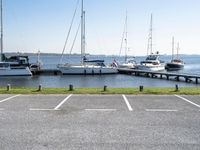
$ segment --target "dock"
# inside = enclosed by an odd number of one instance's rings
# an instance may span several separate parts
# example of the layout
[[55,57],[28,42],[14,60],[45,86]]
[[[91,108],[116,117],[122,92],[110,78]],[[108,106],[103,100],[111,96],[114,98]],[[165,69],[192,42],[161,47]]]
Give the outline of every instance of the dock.
[[149,71],[140,70],[134,69],[129,69],[121,68],[123,69],[118,69],[119,73],[123,74],[127,74],[132,75],[145,77],[150,78],[164,79],[168,80],[179,81],[183,81],[187,83],[193,83],[197,84],[199,83],[200,75],[195,75],[180,73],[161,72]]
[[[195,75],[180,73],[164,72],[146,71],[142,70],[132,69],[120,68],[122,69],[118,69],[119,73],[122,74],[126,74],[131,75],[144,77],[151,78],[161,79],[177,81],[183,81],[187,83],[192,83],[199,84],[200,82],[200,75]],[[33,71],[32,70],[33,75],[62,75],[61,71],[58,69],[39,69],[41,70]]]
[[60,70],[58,69],[41,69],[39,70],[31,71],[33,75],[61,75],[62,74]]

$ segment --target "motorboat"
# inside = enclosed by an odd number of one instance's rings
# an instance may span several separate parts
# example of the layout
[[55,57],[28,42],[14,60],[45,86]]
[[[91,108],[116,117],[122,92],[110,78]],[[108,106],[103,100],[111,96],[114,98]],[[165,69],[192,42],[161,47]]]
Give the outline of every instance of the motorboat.
[[[159,58],[160,56],[158,50],[155,55],[154,53],[153,55],[152,47],[153,43],[152,42],[152,30],[153,32],[152,23],[153,17],[151,13],[150,28],[150,29],[148,41],[147,52],[147,56],[145,60],[140,62],[140,63],[136,68],[140,70],[151,71],[161,71],[165,70],[165,65],[163,60],[162,62]],[[150,55],[148,55],[149,51],[150,49]]]
[[30,67],[23,66],[19,66],[11,67],[9,62],[0,62],[0,76],[31,76],[32,74],[29,68]]
[[[1,44],[0,51],[1,49],[0,54],[0,76],[31,76],[32,74],[29,68],[30,67],[24,66],[19,64],[19,62],[9,61],[7,61],[3,60],[3,55],[4,57],[3,52],[3,22],[2,15],[3,13],[2,0],[1,1],[1,35],[0,46]],[[23,63],[24,57],[22,60],[18,60],[22,62],[20,63]]]
[[150,54],[152,55],[148,55],[145,61],[141,61],[139,65],[138,64],[136,68],[139,70],[152,71],[161,71],[165,70],[165,66],[164,62],[159,59],[159,55],[157,54]]

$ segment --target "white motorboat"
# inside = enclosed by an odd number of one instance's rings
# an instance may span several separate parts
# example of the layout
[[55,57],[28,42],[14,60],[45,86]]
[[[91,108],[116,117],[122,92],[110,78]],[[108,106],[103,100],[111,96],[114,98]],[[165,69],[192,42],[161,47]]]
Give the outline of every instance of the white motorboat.
[[1,42],[0,40],[1,44],[1,48],[0,46],[1,51],[0,56],[0,76],[31,76],[32,74],[29,68],[30,67],[24,66],[16,65],[12,62],[6,62],[2,60],[3,54],[3,21],[2,17],[3,11],[2,0],[1,1]]
[[[97,63],[92,62],[92,60],[87,62],[85,59],[85,11],[83,9],[83,0],[82,0],[81,15],[81,64],[77,65],[69,64],[59,64],[58,67],[62,74],[65,75],[71,74],[78,75],[84,75],[91,74],[95,75],[106,74],[114,74],[118,72],[117,68],[115,67],[103,65],[95,64]],[[64,48],[63,51],[64,53]],[[73,19],[72,20],[73,22]]]
[[152,54],[148,56],[147,57],[145,61],[141,61],[139,65],[137,65],[137,69],[141,70],[152,71],[161,71],[165,70],[165,64],[161,61],[159,59],[159,55],[157,54]]
[[[146,60],[142,61],[141,61],[139,65],[137,65],[137,69],[141,70],[152,71],[161,71],[165,70],[165,65],[163,61],[160,61],[159,57],[159,53],[158,52],[155,54],[153,54],[152,49],[152,23],[153,17],[151,13],[150,28],[150,29],[148,41],[147,52],[147,56]],[[148,55],[149,51],[150,49],[150,55]]]
[[0,76],[31,76],[32,74],[29,68],[29,67],[22,66],[16,67],[12,67],[11,68],[10,63],[6,62],[0,62]]

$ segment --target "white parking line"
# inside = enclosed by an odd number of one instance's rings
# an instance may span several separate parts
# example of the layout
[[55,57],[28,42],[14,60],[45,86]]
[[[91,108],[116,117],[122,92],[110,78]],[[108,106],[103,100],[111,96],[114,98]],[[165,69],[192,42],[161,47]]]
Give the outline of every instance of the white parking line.
[[123,98],[129,110],[129,111],[133,111],[133,110],[128,100],[125,95],[122,95]]
[[185,98],[178,95],[174,95],[177,97],[193,105],[198,107],[199,109],[200,107],[200,105],[197,104]]
[[5,109],[1,108],[0,107],[0,111],[3,111]]
[[85,109],[85,111],[116,111],[116,109]]
[[22,94],[17,94],[19,95],[15,95],[5,99],[1,100],[0,103],[7,101],[16,97],[20,96]]
[[145,109],[145,111],[154,112],[177,112],[178,110],[164,109]]
[[58,110],[68,99],[73,95],[71,94],[68,96],[61,102],[54,108],[54,110]]

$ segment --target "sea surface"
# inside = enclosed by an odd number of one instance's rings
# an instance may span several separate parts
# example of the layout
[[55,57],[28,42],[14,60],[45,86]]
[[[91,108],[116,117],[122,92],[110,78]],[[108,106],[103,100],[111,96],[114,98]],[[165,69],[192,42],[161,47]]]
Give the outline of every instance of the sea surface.
[[[174,87],[177,83],[181,87],[189,87],[187,86],[199,87],[200,85],[198,85],[191,83],[180,82],[163,80],[160,79],[131,76],[131,75],[116,74],[114,75],[93,75],[95,76],[90,75],[86,76],[82,75],[43,75],[38,76],[38,75],[30,77],[0,77],[0,86],[2,87],[8,85],[6,84],[11,84],[12,87],[37,87],[40,83],[43,87],[47,87],[56,88],[62,87],[64,88],[70,86],[68,85],[73,83],[74,87],[103,87],[105,84],[109,87],[139,87],[141,84],[145,87]],[[186,63],[184,69],[178,72],[190,74],[200,75],[200,55],[181,55],[182,60]],[[40,55],[40,59],[42,62],[42,68],[47,69],[51,69],[56,68],[57,64],[61,63],[59,55]],[[106,56],[89,56],[89,59],[104,59],[106,64],[111,64],[115,58],[119,62],[124,60],[124,57]],[[64,56],[62,63],[69,63],[76,64],[80,63],[80,56]],[[165,55],[160,57],[164,62],[170,62],[171,56]],[[37,59],[37,55],[34,56],[30,55],[29,58],[31,63],[35,63]],[[146,58],[144,57],[136,57],[135,59],[138,63]]]

